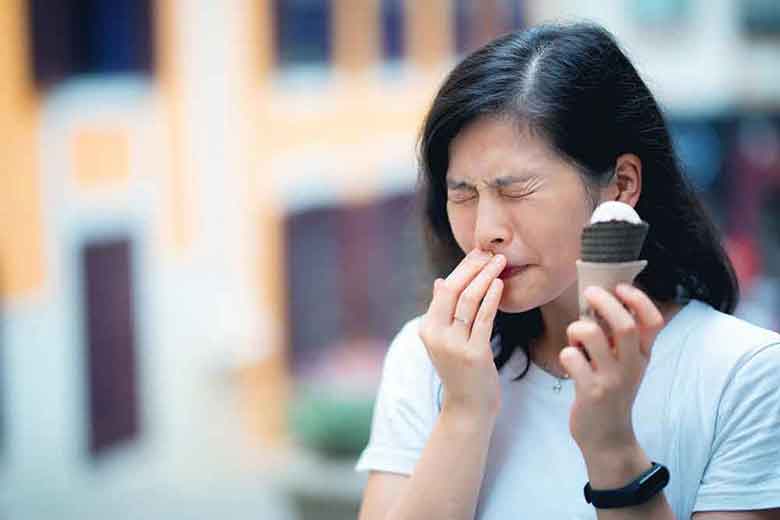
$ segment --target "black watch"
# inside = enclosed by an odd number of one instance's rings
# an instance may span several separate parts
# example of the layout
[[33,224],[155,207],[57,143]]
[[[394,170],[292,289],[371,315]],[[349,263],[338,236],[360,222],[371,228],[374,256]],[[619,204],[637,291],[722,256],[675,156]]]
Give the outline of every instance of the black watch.
[[653,462],[651,468],[644,472],[632,482],[622,488],[609,490],[596,490],[592,489],[589,482],[584,487],[585,500],[596,508],[601,509],[619,508],[639,505],[647,501],[654,496],[668,484],[670,476],[668,469],[659,463]]

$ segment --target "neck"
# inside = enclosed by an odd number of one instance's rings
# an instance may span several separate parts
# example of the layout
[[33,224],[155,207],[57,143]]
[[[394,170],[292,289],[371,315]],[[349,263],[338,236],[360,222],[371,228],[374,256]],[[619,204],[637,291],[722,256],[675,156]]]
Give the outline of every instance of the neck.
[[[576,283],[571,286],[557,299],[542,306],[541,311],[544,327],[542,334],[535,342],[531,350],[531,359],[538,365],[546,365],[548,370],[559,376],[565,373],[558,360],[558,355],[563,348],[568,345],[567,328],[571,323],[579,318],[578,288]],[[667,324],[682,306],[674,302],[664,302],[654,301]]]
[[578,292],[577,284],[575,283],[556,299],[542,306],[541,311],[544,328],[542,334],[534,343],[531,353],[531,359],[540,366],[545,365],[548,370],[558,375],[563,375],[564,371],[558,361],[558,354],[568,343],[566,331],[569,324],[578,319],[579,315]]

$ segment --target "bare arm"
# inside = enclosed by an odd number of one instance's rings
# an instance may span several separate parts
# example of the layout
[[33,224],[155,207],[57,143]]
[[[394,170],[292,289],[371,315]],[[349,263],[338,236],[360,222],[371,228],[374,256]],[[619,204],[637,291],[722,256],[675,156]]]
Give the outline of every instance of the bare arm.
[[[613,489],[622,487],[651,466],[651,461],[639,445],[635,444],[624,450],[617,449],[613,452],[602,452],[596,456],[586,457],[586,464],[591,484],[597,489]],[[663,492],[660,492],[648,501],[638,506],[610,509],[597,509],[597,516],[599,520],[675,520],[672,509]]]
[[[430,358],[442,380],[444,391],[443,407],[410,478],[402,486],[396,478],[384,476],[375,477],[366,491],[361,520],[473,519],[484,473],[489,444],[500,405],[500,384],[490,345],[491,332],[504,284],[497,278],[507,262],[502,255],[492,256],[475,250],[444,280],[437,279],[434,285],[434,297],[421,325],[419,333]],[[395,488],[396,500],[388,500],[388,487]]]
[[369,475],[367,483],[364,492],[358,520],[368,520],[385,517],[387,513],[406,487],[410,479],[408,475],[389,472],[372,470]]
[[[609,338],[602,326],[590,320],[579,320],[571,324],[567,330],[570,345],[582,345],[589,352],[587,358],[580,349],[568,347],[561,352],[560,362],[573,374],[577,388],[577,398],[572,410],[572,434],[583,454],[591,484],[596,489],[612,489],[622,487],[651,466],[651,461],[639,445],[633,431],[630,414],[637,388],[646,368],[654,338],[663,325],[663,317],[648,296],[640,290],[627,285],[617,286],[614,294],[597,287],[589,288],[584,295],[593,309],[604,319],[611,333]],[[674,514],[663,492],[639,506],[610,509],[597,509],[598,520],[674,520]],[[758,511],[703,512],[692,514],[694,519],[738,520],[779,518],[777,509]]]
[[780,517],[780,509],[766,509],[764,510],[745,511],[701,512],[695,512],[692,516],[692,520],[775,520]]
[[488,447],[494,424],[494,419],[481,420],[445,408],[442,412],[405,491],[395,503],[384,520],[406,520],[439,518],[446,519],[474,519],[477,500],[483,477]]

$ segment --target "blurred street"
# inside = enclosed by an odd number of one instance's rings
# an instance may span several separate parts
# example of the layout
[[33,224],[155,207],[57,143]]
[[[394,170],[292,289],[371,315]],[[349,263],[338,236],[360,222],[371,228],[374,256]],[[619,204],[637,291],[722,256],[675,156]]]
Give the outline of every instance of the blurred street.
[[0,295],[0,520],[94,519],[193,519],[334,520],[355,518],[366,476],[351,471],[369,433],[373,401],[388,343],[404,323],[422,313],[432,279],[426,271],[414,195],[417,172],[415,143],[424,115],[443,77],[463,56],[501,34],[547,21],[586,19],[604,24],[624,46],[666,111],[681,160],[721,230],[743,287],[738,315],[766,328],[780,327],[780,1],[740,0],[2,0],[0,28],[5,40],[0,55]]

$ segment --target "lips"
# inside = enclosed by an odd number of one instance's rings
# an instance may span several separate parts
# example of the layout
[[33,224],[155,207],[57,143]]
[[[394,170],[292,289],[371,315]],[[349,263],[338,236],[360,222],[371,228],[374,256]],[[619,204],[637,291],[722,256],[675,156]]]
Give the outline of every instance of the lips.
[[504,279],[510,278],[518,274],[524,270],[528,266],[508,266],[499,274],[499,278],[503,280]]

